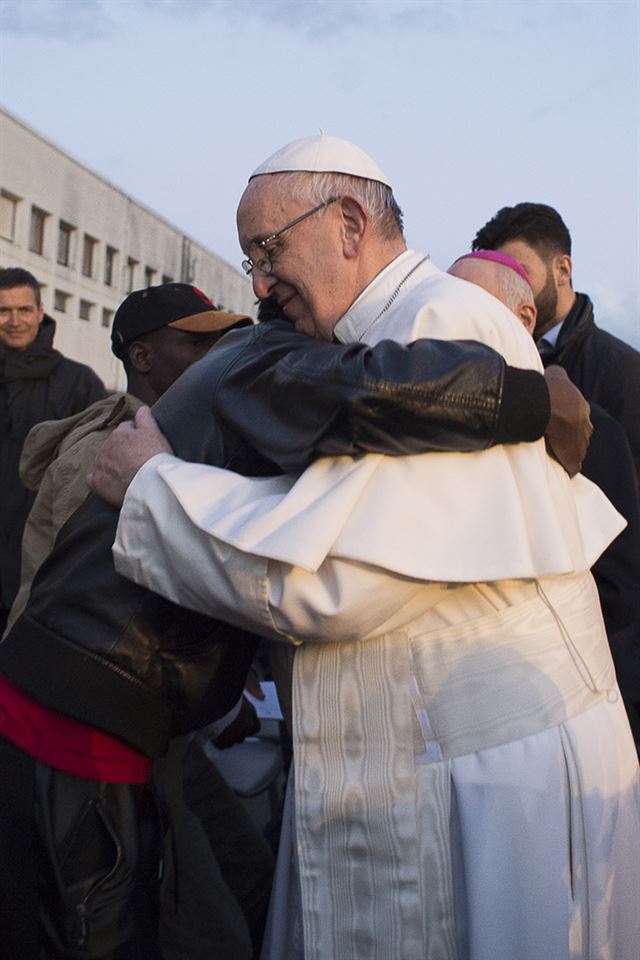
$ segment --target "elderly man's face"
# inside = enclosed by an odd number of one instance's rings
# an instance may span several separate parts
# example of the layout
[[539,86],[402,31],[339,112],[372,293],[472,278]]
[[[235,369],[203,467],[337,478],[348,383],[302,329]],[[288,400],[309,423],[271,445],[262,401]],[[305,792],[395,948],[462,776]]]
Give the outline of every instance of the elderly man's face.
[[273,297],[296,329],[318,339],[331,340],[335,325],[351,304],[353,297],[347,264],[343,257],[341,238],[341,212],[339,203],[332,204],[284,232],[263,250],[255,242],[269,236],[306,211],[305,206],[292,200],[283,188],[279,176],[268,175],[256,177],[250,182],[238,207],[237,222],[240,245],[247,256],[258,262],[267,252],[272,268],[268,274],[255,267],[251,273],[254,291],[259,299]]

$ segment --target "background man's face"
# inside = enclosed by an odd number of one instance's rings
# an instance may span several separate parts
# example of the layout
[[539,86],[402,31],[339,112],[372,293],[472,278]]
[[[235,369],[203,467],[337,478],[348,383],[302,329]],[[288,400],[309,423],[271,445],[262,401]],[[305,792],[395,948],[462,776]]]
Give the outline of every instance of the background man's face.
[[558,291],[552,262],[547,262],[528,244],[522,240],[512,240],[497,248],[501,252],[512,257],[522,265],[530,279],[537,311],[536,328],[533,336],[542,335],[546,330],[553,326],[557,318],[558,306]]
[[35,291],[27,285],[6,289],[0,289],[0,347],[11,350],[25,350],[32,344],[36,337],[44,314],[43,305],[37,306]]
[[[259,299],[274,298],[284,314],[294,325],[297,330],[318,339],[331,340],[334,326],[351,303],[343,267],[339,230],[339,204],[334,204],[287,231],[265,249],[272,263],[272,271],[266,274],[255,268],[252,273],[253,289]],[[244,252],[257,261],[263,254],[254,239],[267,237],[304,212],[306,207],[288,196],[277,176],[259,176],[250,182],[240,202],[237,218],[239,241]]]

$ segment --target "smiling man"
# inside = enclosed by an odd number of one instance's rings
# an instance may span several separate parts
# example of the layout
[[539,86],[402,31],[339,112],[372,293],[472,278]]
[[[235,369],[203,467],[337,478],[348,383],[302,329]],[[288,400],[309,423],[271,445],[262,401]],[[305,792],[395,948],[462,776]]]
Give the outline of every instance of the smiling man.
[[44,309],[40,299],[39,287],[35,287],[28,282],[23,285],[10,288],[0,288],[0,344],[6,350],[26,350],[35,340],[44,316]]
[[[589,566],[623,524],[599,491],[582,477],[572,481],[546,453],[544,442],[406,457],[322,458],[300,475],[257,480],[170,457],[160,435],[145,450],[158,454],[138,471],[124,502],[113,556],[119,572],[175,601],[293,646],[294,844],[282,848],[265,956],[272,960],[388,960],[394,958],[501,960],[576,960],[600,954],[635,960],[640,934],[632,891],[640,881],[640,835],[637,760],[615,679]],[[405,243],[400,214],[387,178],[368,156],[348,142],[321,135],[290,143],[254,170],[238,208],[238,233],[257,296],[275,299],[295,328],[320,341],[406,344],[418,338],[477,340],[496,349],[509,364],[534,372],[542,368],[532,340],[509,311],[487,292],[446,274]],[[110,497],[111,460],[152,440],[152,423],[111,436],[98,475],[97,491]],[[307,379],[289,392],[288,420],[295,431],[326,387],[320,369],[315,386]],[[224,379],[216,390],[216,411],[241,436],[251,430],[249,407],[225,403]],[[453,387],[450,415],[464,419],[468,398]],[[296,361],[283,366],[296,385]]]
[[[272,295],[298,330],[324,340],[332,340],[337,321],[355,301],[370,279],[406,250],[402,229],[402,215],[382,171],[355,146],[351,146],[348,164],[371,175],[367,178],[332,178],[336,193],[311,206],[313,200],[327,194],[327,185],[305,181],[293,168],[290,175],[283,171],[277,178],[261,175],[269,173],[269,161],[257,169],[242,197],[237,214],[239,240],[243,250],[255,253],[243,262],[244,269],[251,274],[256,294],[261,300]],[[274,233],[269,233],[268,226],[279,219],[285,220],[292,210],[302,204],[310,208]],[[375,234],[376,243],[363,243],[361,202],[367,202],[369,240]],[[344,224],[344,236],[339,236],[335,230],[318,230],[320,219]],[[293,167],[296,161],[293,154],[286,162]]]
[[23,443],[31,427],[44,420],[56,420],[75,414],[107,394],[101,381],[89,367],[63,357],[52,345],[56,325],[52,318],[45,315],[38,282],[29,272],[20,268],[0,269],[0,482],[2,491],[0,514],[0,634],[4,628],[9,611],[19,585],[20,573],[20,545],[24,524],[33,501],[33,494],[21,483],[18,473],[18,464]]

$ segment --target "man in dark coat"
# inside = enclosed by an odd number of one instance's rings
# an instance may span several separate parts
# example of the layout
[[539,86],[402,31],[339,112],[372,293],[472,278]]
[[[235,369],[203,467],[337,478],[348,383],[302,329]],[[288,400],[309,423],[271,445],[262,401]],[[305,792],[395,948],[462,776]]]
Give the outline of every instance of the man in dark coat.
[[23,527],[33,501],[33,494],[19,480],[18,466],[23,444],[28,432],[38,422],[64,418],[80,411],[107,393],[103,383],[89,367],[65,357],[52,347],[55,321],[44,313],[38,282],[29,272],[20,268],[0,269],[0,488],[2,492],[0,515],[0,634],[4,629],[6,619],[20,582],[20,550]]
[[564,368],[572,381],[590,402],[596,403],[623,426],[631,448],[640,490],[640,352],[596,325],[591,301],[587,295],[572,290],[571,234],[555,209],[544,204],[524,202],[511,207],[504,207],[477,232],[472,244],[472,250],[498,250],[513,257],[522,264],[531,281],[537,310],[537,320],[534,334],[544,365],[557,364]]
[[[636,743],[640,745],[640,592],[636,572],[640,563],[637,547],[640,479],[640,352],[594,324],[592,303],[587,295],[572,290],[571,234],[555,209],[543,204],[526,202],[503,208],[477,232],[471,247],[475,250],[495,250],[514,257],[528,272],[538,313],[533,335],[545,366],[560,365],[590,403],[594,434],[581,472],[600,486],[627,520],[629,526],[599,560],[594,569],[607,631]],[[635,490],[633,484],[633,466],[635,466]]]

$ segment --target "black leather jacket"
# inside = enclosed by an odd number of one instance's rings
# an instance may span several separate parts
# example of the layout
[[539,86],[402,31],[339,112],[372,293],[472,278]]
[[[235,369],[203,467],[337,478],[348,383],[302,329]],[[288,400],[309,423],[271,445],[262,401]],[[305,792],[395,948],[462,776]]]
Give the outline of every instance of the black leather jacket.
[[638,489],[640,493],[640,353],[629,345],[596,325],[593,313],[593,306],[588,296],[581,293],[576,293],[575,301],[561,328],[555,349],[544,361],[545,365],[557,364],[563,367],[572,381],[590,402],[597,404],[622,425],[627,435],[635,465]]
[[[286,322],[278,321],[229,334],[210,354],[184,374],[155,406],[154,413],[177,454],[185,459],[225,466],[247,475],[264,475],[301,467],[318,454],[379,451],[397,454],[429,449],[477,450],[500,440],[538,439],[548,420],[548,398],[541,375],[508,368],[497,354],[482,345],[424,340],[406,349],[388,341],[377,346],[324,344],[295,333]],[[161,756],[171,736],[199,727],[225,714],[239,698],[258,641],[246,633],[183,608],[117,575],[110,555],[119,513],[91,494],[60,532],[54,549],[37,574],[27,608],[0,644],[0,672],[30,695],[51,708],[115,735],[149,757]],[[505,403],[520,413],[505,417]]]

